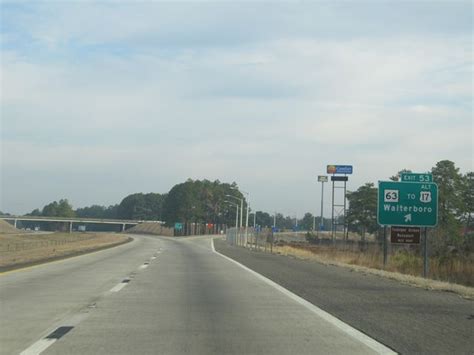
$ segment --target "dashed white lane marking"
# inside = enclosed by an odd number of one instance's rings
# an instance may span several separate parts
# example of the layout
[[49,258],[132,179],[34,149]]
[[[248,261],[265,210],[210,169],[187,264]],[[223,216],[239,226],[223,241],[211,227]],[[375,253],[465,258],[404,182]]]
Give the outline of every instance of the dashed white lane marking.
[[122,282],[118,284],[111,289],[110,292],[118,292],[124,288],[128,283],[129,282]]
[[57,339],[52,339],[44,338],[39,340],[33,344],[28,348],[19,354],[21,355],[36,355],[40,354],[57,341]]
[[214,242],[212,239],[211,246],[213,252],[233,263],[252,274],[261,280],[295,301],[326,321],[339,329],[348,335],[380,354],[398,354],[379,342],[354,328],[335,317],[304,299],[278,284],[253,270],[234,260],[216,251],[214,246]]
[[39,355],[74,328],[80,322],[87,317],[87,314],[80,314],[72,317],[64,324],[69,324],[66,326],[60,326],[46,336],[42,338],[20,353],[20,355]]
[[148,264],[144,264],[140,266],[139,269],[143,269],[142,270],[147,268],[149,265]]

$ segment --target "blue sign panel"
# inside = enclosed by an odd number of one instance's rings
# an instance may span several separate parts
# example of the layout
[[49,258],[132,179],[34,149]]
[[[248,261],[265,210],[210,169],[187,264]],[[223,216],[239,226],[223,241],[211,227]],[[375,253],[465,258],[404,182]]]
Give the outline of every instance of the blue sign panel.
[[327,173],[330,174],[352,174],[353,172],[353,166],[351,165],[327,165]]

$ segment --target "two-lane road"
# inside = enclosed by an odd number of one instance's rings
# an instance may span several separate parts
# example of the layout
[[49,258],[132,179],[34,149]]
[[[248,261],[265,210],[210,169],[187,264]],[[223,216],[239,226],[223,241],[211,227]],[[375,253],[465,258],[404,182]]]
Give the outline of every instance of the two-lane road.
[[385,347],[290,293],[214,252],[210,237],[178,239],[136,236],[134,242],[108,250],[63,261],[0,275],[1,303],[0,341],[2,354],[28,353],[61,354],[128,354],[134,353],[151,354],[258,354],[265,353],[282,354],[355,353],[366,354],[391,351]]

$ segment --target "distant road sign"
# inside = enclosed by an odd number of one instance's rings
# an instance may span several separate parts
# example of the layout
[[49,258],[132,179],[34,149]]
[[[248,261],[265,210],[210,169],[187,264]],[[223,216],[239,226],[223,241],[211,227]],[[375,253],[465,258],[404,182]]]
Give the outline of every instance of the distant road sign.
[[175,223],[174,229],[177,230],[182,230],[183,228],[183,223]]
[[391,243],[406,244],[420,244],[420,227],[409,227],[391,226]]
[[379,181],[378,192],[378,203],[377,220],[380,225],[433,227],[437,225],[438,213],[438,188],[436,184],[431,182],[423,183],[417,183]]
[[352,174],[353,172],[353,166],[351,165],[327,165],[327,173],[330,174]]
[[427,174],[415,173],[404,173],[400,174],[400,181],[403,182],[433,182],[433,178],[432,174],[426,173]]
[[318,182],[328,182],[328,176],[323,175],[319,175],[318,178]]

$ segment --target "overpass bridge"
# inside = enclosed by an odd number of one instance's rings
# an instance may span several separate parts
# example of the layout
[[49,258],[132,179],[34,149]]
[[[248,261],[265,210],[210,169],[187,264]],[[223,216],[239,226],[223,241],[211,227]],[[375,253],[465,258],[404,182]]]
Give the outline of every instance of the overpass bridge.
[[150,223],[154,223],[165,224],[161,221],[143,220],[129,220],[107,219],[81,218],[54,217],[27,216],[0,216],[0,219],[8,221],[13,221],[13,225],[17,228],[17,222],[20,221],[43,222],[57,222],[64,223],[69,225],[69,232],[72,232],[73,228],[73,224],[104,224],[121,225],[121,232],[125,231],[126,227],[130,225],[137,225],[144,222]]

